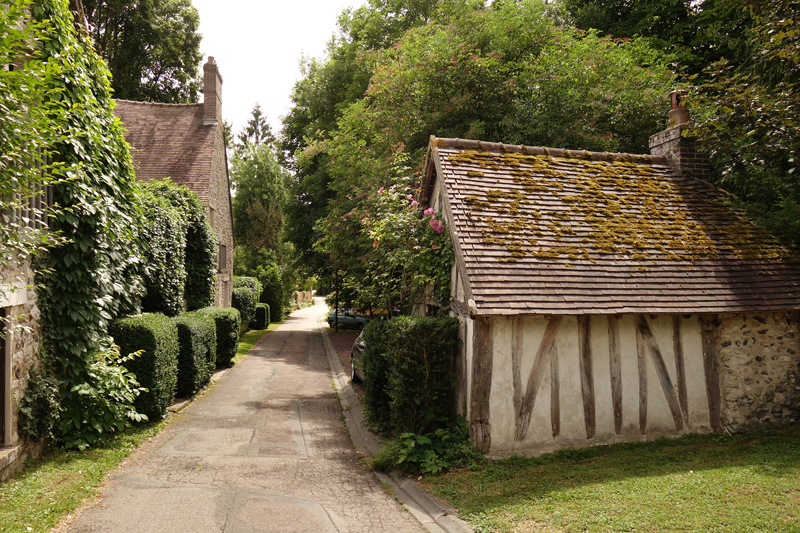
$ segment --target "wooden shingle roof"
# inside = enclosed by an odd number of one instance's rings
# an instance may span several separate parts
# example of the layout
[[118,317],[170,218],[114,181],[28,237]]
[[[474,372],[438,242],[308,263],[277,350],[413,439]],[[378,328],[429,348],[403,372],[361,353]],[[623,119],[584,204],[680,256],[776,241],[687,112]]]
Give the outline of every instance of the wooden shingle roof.
[[176,183],[189,186],[207,204],[212,173],[212,163],[216,130],[221,124],[204,124],[204,104],[162,104],[117,100],[115,115],[120,118],[126,130],[125,139],[131,145],[137,179],[144,181],[169,177]]
[[770,235],[729,207],[726,194],[707,182],[676,173],[663,157],[569,151],[432,137],[420,201],[431,205],[436,178],[441,180],[445,214],[452,235],[472,312],[476,315],[554,314],[697,313],[791,310],[800,309],[800,276],[796,256]]

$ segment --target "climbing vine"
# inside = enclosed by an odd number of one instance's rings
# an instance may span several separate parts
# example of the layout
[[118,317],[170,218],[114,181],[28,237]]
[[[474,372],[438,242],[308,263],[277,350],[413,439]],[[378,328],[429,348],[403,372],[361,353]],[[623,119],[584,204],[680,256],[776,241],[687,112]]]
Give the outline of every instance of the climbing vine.
[[67,176],[71,180],[53,184],[53,200],[65,208],[51,220],[51,228],[70,240],[42,257],[40,266],[45,268],[37,274],[38,304],[41,311],[43,364],[57,376],[64,410],[61,416],[61,438],[70,446],[83,447],[124,426],[137,415],[127,408],[110,411],[84,410],[80,399],[87,396],[122,397],[132,388],[128,373],[110,373],[107,380],[91,377],[99,356],[109,348],[103,342],[109,321],[123,314],[138,311],[138,302],[143,293],[138,229],[142,224],[131,156],[124,140],[120,123],[114,117],[107,70],[87,36],[76,31],[67,0],[40,0],[32,5],[31,12],[35,22],[50,21],[36,44],[42,60],[58,66],[60,74],[52,80],[48,98],[63,101],[69,110],[65,117],[53,117],[61,131],[71,134],[55,144],[52,159],[68,167]]
[[150,182],[147,187],[152,193],[164,199],[175,208],[184,222],[186,228],[184,265],[182,267],[185,271],[185,283],[183,294],[189,310],[195,310],[213,305],[216,278],[217,239],[205,214],[205,208],[199,197],[186,186],[176,184],[168,180]]

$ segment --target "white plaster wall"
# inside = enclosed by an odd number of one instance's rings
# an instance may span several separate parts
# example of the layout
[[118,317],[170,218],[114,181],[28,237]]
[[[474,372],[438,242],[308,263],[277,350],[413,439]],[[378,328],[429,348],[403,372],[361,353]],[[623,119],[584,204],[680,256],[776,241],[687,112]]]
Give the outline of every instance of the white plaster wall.
[[[681,320],[681,340],[684,352],[685,378],[688,394],[688,423],[682,430],[676,430],[675,423],[649,350],[645,348],[645,360],[647,384],[647,424],[645,436],[641,434],[639,426],[639,376],[635,316],[623,316],[618,320],[622,379],[622,429],[619,435],[615,433],[611,380],[608,317],[596,316],[590,318],[590,339],[595,410],[595,437],[587,438],[580,370],[579,325],[577,317],[563,317],[556,335],[555,344],[558,358],[560,433],[554,437],[552,433],[551,406],[551,357],[547,360],[534,404],[528,431],[523,441],[514,440],[518,417],[515,408],[512,364],[513,328],[514,318],[497,317],[492,319],[493,343],[493,365],[490,401],[491,455],[507,455],[513,453],[540,453],[562,448],[652,438],[659,436],[710,430],[710,422],[703,362],[701,330],[698,318],[694,316]],[[515,394],[524,395],[534,360],[548,323],[548,317],[523,317],[520,367],[521,387]],[[647,318],[664,361],[676,399],[678,397],[678,380],[673,337],[672,315]]]

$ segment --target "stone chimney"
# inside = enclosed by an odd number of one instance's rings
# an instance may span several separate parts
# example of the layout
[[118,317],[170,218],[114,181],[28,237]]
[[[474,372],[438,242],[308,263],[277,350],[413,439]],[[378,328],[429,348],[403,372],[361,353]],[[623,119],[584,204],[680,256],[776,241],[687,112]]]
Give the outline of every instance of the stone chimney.
[[681,173],[703,179],[709,179],[710,165],[706,156],[697,152],[693,142],[682,136],[683,131],[689,127],[689,113],[682,105],[681,101],[686,93],[674,91],[671,95],[671,108],[668,114],[668,126],[666,130],[651,136],[649,140],[649,144],[652,155],[664,155],[674,169]]
[[204,73],[204,124],[216,124],[222,121],[221,112],[221,87],[223,81],[216,63],[213,56],[209,56],[207,62],[203,67]]

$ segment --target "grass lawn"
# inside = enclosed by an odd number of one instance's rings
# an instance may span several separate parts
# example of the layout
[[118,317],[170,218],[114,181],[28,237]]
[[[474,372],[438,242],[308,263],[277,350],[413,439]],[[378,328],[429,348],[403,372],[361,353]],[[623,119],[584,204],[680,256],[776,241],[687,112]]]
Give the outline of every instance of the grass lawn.
[[686,436],[677,439],[569,450],[537,458],[516,457],[487,463],[472,471],[459,471],[427,480],[428,489],[458,509],[460,516],[480,532],[800,532],[800,425],[731,436],[721,435]]

